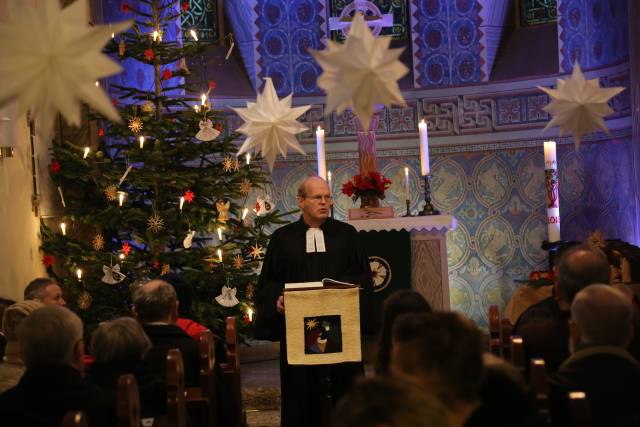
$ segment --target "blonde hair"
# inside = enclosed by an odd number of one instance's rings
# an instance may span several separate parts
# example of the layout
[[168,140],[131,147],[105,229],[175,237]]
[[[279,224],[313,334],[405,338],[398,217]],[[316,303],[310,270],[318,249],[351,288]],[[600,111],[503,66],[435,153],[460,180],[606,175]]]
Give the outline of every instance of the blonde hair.
[[29,300],[16,303],[6,308],[2,317],[2,331],[7,341],[17,341],[17,334],[18,328],[22,321],[35,310],[45,306],[44,304],[37,300]]

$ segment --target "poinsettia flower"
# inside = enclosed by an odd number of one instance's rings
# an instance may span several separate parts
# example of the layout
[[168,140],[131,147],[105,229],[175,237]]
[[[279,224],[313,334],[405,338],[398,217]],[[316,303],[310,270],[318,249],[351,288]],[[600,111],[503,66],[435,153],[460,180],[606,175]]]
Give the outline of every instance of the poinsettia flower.
[[57,173],[61,170],[61,166],[60,162],[54,159],[51,163],[50,165],[50,169],[52,173]]
[[342,193],[350,197],[353,196],[353,195],[355,191],[355,187],[351,181],[344,183],[342,189]]
[[144,57],[149,61],[150,61],[154,58],[154,54],[153,49],[149,48],[147,48],[144,52]]
[[45,267],[49,267],[53,265],[55,261],[55,257],[51,255],[44,255],[42,259],[42,263]]
[[162,79],[164,80],[168,80],[172,78],[172,71],[169,69],[164,69],[162,73]]

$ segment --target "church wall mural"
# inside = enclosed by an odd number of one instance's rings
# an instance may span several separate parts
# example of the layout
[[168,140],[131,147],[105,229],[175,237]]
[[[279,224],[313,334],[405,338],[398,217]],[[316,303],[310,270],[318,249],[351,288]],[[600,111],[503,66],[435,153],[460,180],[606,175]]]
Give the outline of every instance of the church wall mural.
[[575,59],[579,59],[582,68],[593,68],[612,64],[628,58],[628,0],[558,0],[558,19],[559,57],[560,68],[562,72],[571,72]]
[[[544,160],[541,139],[508,143],[468,145],[432,148],[431,154],[433,198],[435,207],[442,212],[454,215],[459,223],[457,229],[447,233],[451,309],[465,313],[480,325],[487,326],[488,305],[498,304],[502,309],[515,289],[523,284],[532,270],[547,269],[547,255],[539,246],[547,235],[544,187]],[[563,240],[584,240],[589,232],[600,229],[605,237],[632,241],[635,231],[634,183],[625,177],[632,176],[630,135],[624,131],[614,138],[584,143],[579,151],[575,149],[571,138],[557,139],[560,183],[560,201]],[[378,153],[378,169],[394,182],[382,204],[394,207],[396,215],[404,214],[403,186],[404,166],[410,166],[411,209],[417,211],[422,200],[419,180],[420,162],[417,150],[387,150]],[[267,190],[279,209],[287,211],[297,209],[295,198],[297,187],[305,177],[316,173],[315,158],[293,157],[276,163],[273,173],[273,184]],[[359,171],[357,153],[328,154],[328,169],[333,172],[333,189],[336,218],[345,220],[353,201],[339,191],[342,184]]]

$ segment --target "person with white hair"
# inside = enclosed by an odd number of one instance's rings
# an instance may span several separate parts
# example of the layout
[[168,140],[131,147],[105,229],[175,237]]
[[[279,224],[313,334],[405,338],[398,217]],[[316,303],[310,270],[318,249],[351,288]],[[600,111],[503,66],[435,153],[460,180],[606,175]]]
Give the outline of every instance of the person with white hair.
[[595,284],[586,287],[577,293],[571,305],[571,319],[569,323],[571,356],[563,363],[557,373],[551,377],[552,391],[552,406],[554,425],[567,425],[567,394],[571,391],[581,391],[586,393],[592,412],[593,426],[622,427],[640,425],[640,408],[637,404],[640,399],[640,363],[628,352],[627,347],[633,337],[633,308],[630,300],[623,292],[606,284]]
[[27,369],[17,385],[0,395],[0,419],[4,425],[40,425],[59,426],[65,414],[70,411],[85,411],[92,426],[100,426],[109,403],[100,389],[83,380],[84,361],[83,324],[78,315],[63,307],[53,305],[40,308],[34,311],[22,321],[18,329],[18,337],[22,358]]

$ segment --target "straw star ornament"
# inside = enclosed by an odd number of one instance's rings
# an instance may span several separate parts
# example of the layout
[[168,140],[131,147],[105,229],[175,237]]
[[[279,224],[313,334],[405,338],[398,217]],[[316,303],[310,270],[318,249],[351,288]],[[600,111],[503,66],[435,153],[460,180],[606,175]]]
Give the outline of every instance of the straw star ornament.
[[279,152],[284,158],[290,148],[300,153],[305,154],[295,135],[309,129],[296,119],[306,112],[311,106],[291,107],[292,95],[279,99],[270,78],[266,78],[263,93],[258,95],[255,103],[248,102],[246,108],[232,108],[245,122],[237,131],[247,136],[239,150],[238,155],[251,151],[261,152],[272,171],[275,158]]
[[29,110],[38,123],[38,133],[47,140],[51,133],[56,116],[59,112],[69,123],[77,126],[81,125],[81,103],[85,102],[111,121],[120,122],[120,116],[108,97],[96,83],[99,79],[121,72],[121,67],[102,52],[112,33],[122,32],[130,26],[130,22],[116,23],[106,26],[89,26],[88,0],[79,0],[62,9],[58,1],[29,2],[22,0],[7,0],[7,21],[0,24],[0,39],[5,40],[0,46],[0,82],[0,108],[17,98],[20,115]]
[[366,24],[362,14],[355,13],[346,41],[342,44],[328,40],[328,49],[321,51],[310,51],[324,71],[316,83],[327,93],[326,104],[327,113],[335,110],[339,114],[350,107],[358,117],[365,131],[367,131],[377,104],[407,106],[396,81],[410,70],[398,60],[404,48],[389,49],[391,37],[382,37],[376,38]]
[[544,130],[559,125],[561,135],[567,133],[573,133],[575,146],[579,146],[583,135],[594,132],[599,129],[609,134],[603,118],[613,112],[607,102],[626,88],[621,87],[605,88],[600,87],[598,78],[586,80],[578,63],[576,61],[570,79],[557,79],[557,89],[552,89],[539,86],[537,87],[550,96],[551,102],[542,109],[554,116],[548,123]]

